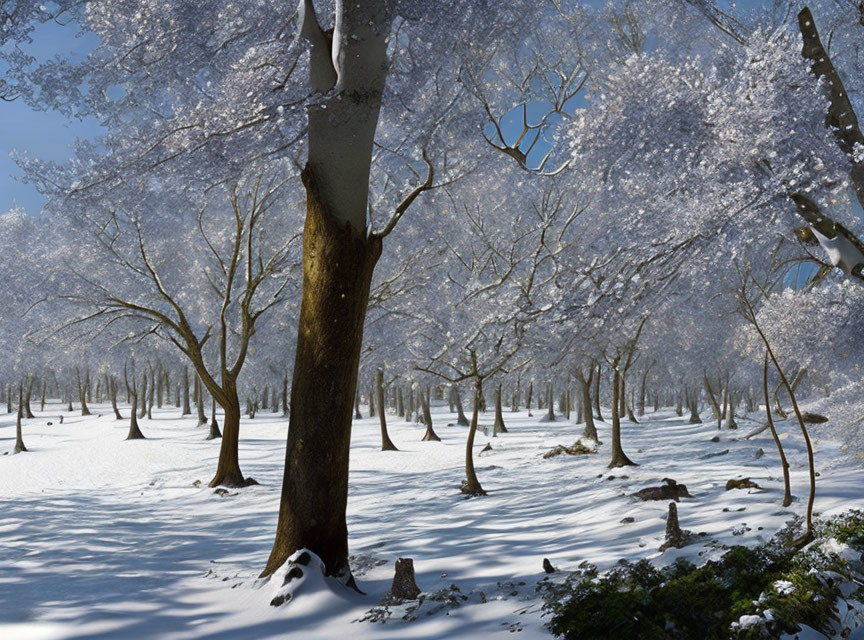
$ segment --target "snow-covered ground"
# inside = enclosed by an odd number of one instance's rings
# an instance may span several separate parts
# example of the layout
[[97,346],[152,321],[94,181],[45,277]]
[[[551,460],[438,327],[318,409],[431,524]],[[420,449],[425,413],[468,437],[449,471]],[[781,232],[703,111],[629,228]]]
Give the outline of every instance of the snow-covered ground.
[[[256,579],[273,543],[288,421],[265,412],[242,423],[240,456],[243,470],[262,484],[221,496],[206,486],[215,468],[219,442],[205,442],[206,429],[174,409],[154,410],[154,419],[140,421],[147,441],[124,441],[128,425],[114,420],[108,407],[97,405],[86,419],[69,412],[59,425],[60,405],[54,403],[23,425],[28,454],[0,456],[0,639],[71,638],[485,638],[520,631],[520,638],[548,637],[535,587],[544,574],[543,557],[565,571],[586,560],[606,569],[621,558],[650,558],[663,564],[681,555],[714,557],[717,545],[697,545],[661,554],[667,502],[641,502],[628,494],[668,477],[686,485],[693,496],[678,504],[682,529],[706,533],[705,542],[749,545],[767,539],[795,514],[803,514],[807,491],[806,453],[796,425],[781,422],[796,500],[788,510],[781,507],[783,477],[769,432],[748,441],[742,437],[758,424],[741,419],[739,431],[717,431],[715,424],[690,425],[669,411],[646,415],[642,424],[622,423],[624,449],[641,466],[608,470],[610,425],[597,423],[603,444],[598,455],[542,459],[542,454],[558,444],[571,445],[583,428],[564,421],[540,423],[539,415],[504,413],[510,433],[493,438],[479,434],[475,450],[478,475],[489,497],[465,499],[457,489],[463,477],[465,430],[439,406],[432,415],[442,442],[420,442],[425,428],[390,416],[390,433],[400,452],[380,452],[378,418],[354,422],[348,528],[356,578],[365,594],[301,588],[295,600],[277,609],[268,605],[275,587]],[[864,505],[864,471],[830,436],[831,426],[813,425],[818,472],[816,512],[829,514]],[[455,585],[466,598],[457,608],[428,601],[405,622],[406,607],[395,608],[387,623],[360,621],[390,587],[395,559],[413,557],[419,587],[433,593]],[[14,415],[0,416],[0,454],[14,447]],[[764,489],[725,491],[726,480],[746,476]],[[479,454],[488,441],[494,450]],[[491,411],[480,424],[491,424]]]

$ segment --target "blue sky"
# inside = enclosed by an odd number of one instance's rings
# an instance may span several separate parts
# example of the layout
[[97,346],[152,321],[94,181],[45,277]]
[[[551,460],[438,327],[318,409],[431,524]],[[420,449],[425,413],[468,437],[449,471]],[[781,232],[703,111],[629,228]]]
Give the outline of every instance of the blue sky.
[[[83,121],[67,119],[53,112],[42,112],[31,109],[21,100],[10,102],[0,102],[0,213],[17,205],[23,207],[31,214],[38,213],[44,200],[34,187],[20,182],[21,171],[10,156],[14,150],[25,151],[30,155],[48,160],[62,161],[71,155],[71,149],[76,137],[92,137],[98,135],[100,128],[98,122],[93,119]],[[34,36],[33,43],[24,48],[42,60],[54,56],[80,58],[95,45],[94,36],[75,37],[79,30],[75,25],[64,27],[54,24],[41,26]]]

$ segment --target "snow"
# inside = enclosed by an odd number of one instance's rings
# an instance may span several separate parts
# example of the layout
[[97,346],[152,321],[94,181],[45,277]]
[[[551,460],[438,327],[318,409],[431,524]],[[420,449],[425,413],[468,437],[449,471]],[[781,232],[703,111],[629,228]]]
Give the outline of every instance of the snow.
[[[540,424],[543,412],[504,413],[509,433],[493,438],[478,434],[474,458],[479,478],[489,497],[466,499],[457,490],[463,475],[465,430],[444,407],[432,407],[435,427],[443,442],[420,442],[424,427],[390,416],[390,435],[401,451],[381,453],[377,417],[354,422],[348,523],[355,576],[365,596],[322,579],[309,566],[291,601],[278,608],[268,604],[282,585],[281,573],[272,581],[258,580],[275,533],[287,421],[267,412],[242,423],[240,454],[242,469],[262,483],[221,497],[205,486],[215,469],[219,443],[204,441],[207,429],[172,408],[154,411],[154,419],[140,421],[147,440],[126,442],[127,421],[115,421],[106,405],[91,407],[95,415],[83,418],[71,413],[58,425],[61,404],[53,403],[23,426],[28,453],[0,457],[0,638],[57,640],[63,638],[452,638],[503,637],[518,629],[522,638],[549,638],[535,590],[544,557],[566,572],[585,560],[609,569],[619,558],[649,558],[662,566],[681,556],[700,561],[722,553],[702,543],[661,553],[668,503],[639,501],[628,494],[669,477],[686,484],[693,497],[679,502],[680,526],[723,544],[754,544],[767,539],[796,514],[803,514],[807,488],[806,452],[796,425],[781,421],[796,502],[782,509],[782,477],[770,433],[742,440],[758,423],[739,417],[739,431],[717,431],[714,422],[692,426],[669,410],[646,415],[643,424],[622,423],[623,449],[641,466],[608,470],[610,424],[597,422],[602,443],[599,455],[541,457],[556,444],[572,445],[583,429],[562,419]],[[818,477],[816,511],[824,514],[864,507],[864,474],[830,437],[830,426],[813,425]],[[412,603],[393,608],[386,623],[361,621],[389,589],[396,558],[413,557],[418,585],[426,593],[441,592],[414,611]],[[0,454],[14,446],[14,417],[0,416]],[[725,491],[726,480],[744,476],[757,482],[764,489]],[[440,601],[453,584],[465,598],[457,608]],[[490,410],[480,422],[490,428],[494,415]],[[494,450],[478,454],[489,441]]]

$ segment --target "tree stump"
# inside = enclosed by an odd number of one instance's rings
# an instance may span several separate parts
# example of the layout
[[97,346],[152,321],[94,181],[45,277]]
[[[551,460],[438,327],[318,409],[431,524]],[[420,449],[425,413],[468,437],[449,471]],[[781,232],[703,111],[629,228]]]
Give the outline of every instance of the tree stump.
[[674,479],[664,478],[662,482],[666,483],[662,486],[648,487],[640,490],[630,495],[646,501],[653,500],[673,500],[677,502],[681,497],[692,497],[688,491],[686,485],[678,484]]
[[669,510],[666,524],[665,541],[661,546],[659,550],[662,552],[669,548],[681,548],[685,546],[687,542],[687,537],[680,527],[678,518],[677,505],[674,501],[669,504]]
[[382,604],[400,604],[407,600],[415,600],[421,592],[415,581],[415,574],[414,570],[413,559],[409,558],[398,558],[395,564],[395,573],[392,585],[390,591],[386,594],[382,600]]

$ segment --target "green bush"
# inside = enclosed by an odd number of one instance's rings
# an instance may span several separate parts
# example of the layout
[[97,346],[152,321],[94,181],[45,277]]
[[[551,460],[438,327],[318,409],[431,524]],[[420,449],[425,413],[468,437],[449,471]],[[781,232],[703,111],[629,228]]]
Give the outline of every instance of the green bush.
[[[549,627],[555,635],[574,640],[619,638],[652,640],[663,638],[686,640],[696,638],[708,640],[776,638],[785,633],[795,633],[802,623],[830,635],[836,620],[836,603],[841,594],[836,576],[850,583],[857,576],[838,555],[822,550],[817,542],[805,551],[797,551],[784,542],[792,536],[785,532],[770,543],[753,548],[740,546],[729,549],[719,560],[710,561],[699,567],[683,560],[659,570],[646,561],[631,563],[623,561],[606,575],[599,576],[596,567],[589,565],[570,575],[563,585],[546,586],[546,609],[553,615]],[[833,538],[859,551],[864,550],[864,512],[850,512],[831,520],[819,522],[818,532],[822,541]],[[759,624],[740,629],[736,624],[742,615],[760,615]]]

